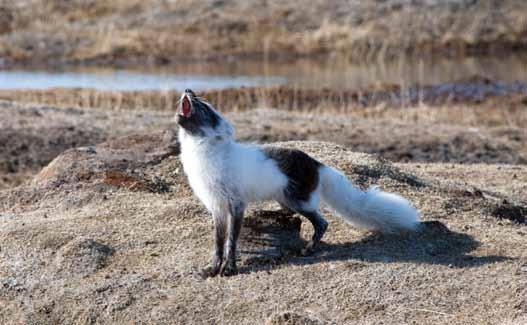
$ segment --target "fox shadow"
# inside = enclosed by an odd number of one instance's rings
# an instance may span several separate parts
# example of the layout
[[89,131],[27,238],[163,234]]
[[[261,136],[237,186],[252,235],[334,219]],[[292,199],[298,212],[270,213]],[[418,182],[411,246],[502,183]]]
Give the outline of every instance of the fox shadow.
[[481,245],[480,243],[468,234],[452,231],[439,221],[426,221],[421,223],[417,232],[404,235],[384,235],[376,233],[372,233],[356,241],[341,243],[327,243],[322,241],[312,253],[306,256],[301,253],[307,242],[301,237],[300,232],[302,220],[279,211],[263,211],[247,219],[244,223],[244,230],[241,235],[241,262],[239,266],[239,273],[247,273],[272,270],[283,265],[304,265],[325,262],[351,260],[369,262],[387,263],[404,262],[442,265],[458,268],[467,268],[480,266],[486,264],[500,262],[513,259],[509,257],[493,255],[485,256],[473,256],[469,254]]

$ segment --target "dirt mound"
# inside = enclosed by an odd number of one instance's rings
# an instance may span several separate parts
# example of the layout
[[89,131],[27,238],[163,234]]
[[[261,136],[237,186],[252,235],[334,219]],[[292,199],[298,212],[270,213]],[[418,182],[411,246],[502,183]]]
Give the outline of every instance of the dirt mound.
[[129,141],[131,145],[139,146],[133,139],[114,140],[128,134],[137,133],[147,134],[152,128],[156,131],[168,128],[173,125],[173,121],[169,118],[170,114],[160,114],[153,112],[136,111],[125,114],[112,110],[102,110],[94,108],[82,109],[69,106],[62,108],[34,104],[26,105],[14,102],[0,101],[0,189],[18,185],[29,179],[60,154],[68,149],[86,146],[93,146],[106,140]]
[[49,201],[53,196],[63,208],[69,208],[85,204],[87,200],[106,200],[106,192],[123,188],[128,190],[159,193],[168,192],[170,184],[177,186],[175,179],[179,179],[183,176],[176,173],[177,165],[162,178],[155,169],[163,167],[162,161],[171,161],[166,159],[179,153],[179,147],[174,131],[159,131],[154,133],[130,135],[89,147],[81,147],[67,150],[56,158],[38,173],[31,182],[6,195],[6,204],[23,209],[27,206],[41,201],[46,195]]
[[21,129],[7,128],[0,128],[0,189],[17,186],[28,180],[43,167],[65,150],[79,146],[95,144],[105,140],[106,136],[105,132],[97,130],[76,126],[51,126],[49,127],[29,127]]
[[77,183],[100,183],[137,190],[163,191],[165,186],[157,179],[147,179],[140,169],[150,165],[155,165],[165,158],[179,153],[179,146],[175,134],[171,131],[163,131],[151,134],[133,135],[102,143],[97,146],[72,149],[68,150],[55,159],[33,179],[36,184],[47,186]]

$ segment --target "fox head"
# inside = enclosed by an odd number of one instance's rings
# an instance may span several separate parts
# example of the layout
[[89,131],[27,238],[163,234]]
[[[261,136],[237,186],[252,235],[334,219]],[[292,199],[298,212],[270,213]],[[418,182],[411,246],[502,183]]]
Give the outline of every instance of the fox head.
[[204,138],[210,137],[219,139],[220,138],[229,139],[234,137],[234,128],[213,106],[213,105],[196,96],[192,90],[186,89],[181,96],[176,119],[181,129],[190,136]]

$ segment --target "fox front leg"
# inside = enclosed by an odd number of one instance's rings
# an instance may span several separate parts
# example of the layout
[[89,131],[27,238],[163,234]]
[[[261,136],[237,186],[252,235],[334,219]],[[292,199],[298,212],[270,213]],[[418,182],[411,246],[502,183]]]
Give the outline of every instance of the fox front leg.
[[210,265],[203,269],[202,273],[203,277],[213,277],[219,274],[222,265],[224,254],[224,250],[227,232],[227,216],[224,214],[213,214],[214,230],[214,250],[212,260]]
[[237,243],[241,229],[244,213],[245,207],[246,205],[242,203],[235,203],[230,205],[230,210],[227,229],[228,229],[228,237],[226,247],[227,253],[227,257],[224,265],[221,270],[221,276],[229,276],[237,274],[236,257]]

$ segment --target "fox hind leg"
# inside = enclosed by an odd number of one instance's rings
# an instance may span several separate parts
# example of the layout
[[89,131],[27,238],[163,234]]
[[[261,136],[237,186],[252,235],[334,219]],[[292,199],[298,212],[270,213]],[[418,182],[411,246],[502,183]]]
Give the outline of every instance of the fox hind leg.
[[327,229],[328,225],[328,223],[318,211],[311,212],[305,211],[299,211],[299,213],[308,219],[311,223],[314,229],[314,233],[312,237],[312,242],[316,243],[320,242]]
[[311,253],[313,250],[319,243],[323,237],[328,227],[328,223],[318,210],[318,200],[312,195],[316,195],[316,193],[312,193],[311,202],[307,202],[293,199],[294,198],[289,197],[287,201],[279,204],[287,207],[308,219],[312,225],[314,230],[313,236],[304,249],[302,253],[307,254]]
[[303,250],[302,253],[305,255],[312,253],[313,251],[320,242],[324,235],[328,227],[328,223],[318,211],[298,211],[298,213],[307,218],[311,223],[314,229],[314,232],[311,239]]

